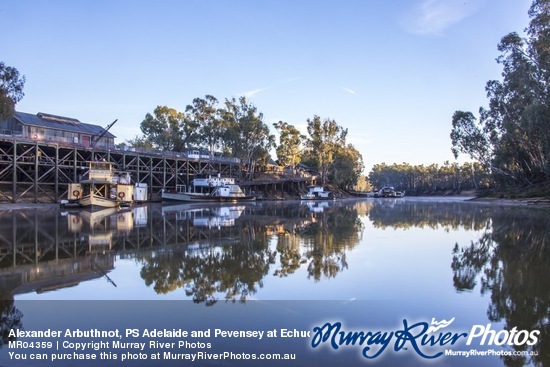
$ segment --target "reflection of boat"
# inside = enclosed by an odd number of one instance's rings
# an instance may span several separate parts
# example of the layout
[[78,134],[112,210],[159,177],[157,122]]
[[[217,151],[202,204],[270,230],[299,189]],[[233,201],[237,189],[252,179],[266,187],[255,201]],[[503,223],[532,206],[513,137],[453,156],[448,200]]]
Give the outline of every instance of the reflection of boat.
[[252,201],[256,199],[254,195],[246,195],[236,183],[234,178],[207,175],[203,177],[197,177],[193,179],[190,186],[182,185],[177,185],[175,191],[163,190],[162,195],[163,201],[207,202],[229,202]]
[[325,191],[323,187],[319,186],[309,186],[309,190],[308,193],[304,194],[301,195],[301,199],[304,200],[320,200],[335,199],[334,195],[329,191]]
[[245,208],[244,206],[225,206],[223,207],[211,208],[208,213],[203,213],[207,215],[201,216],[195,216],[193,219],[193,226],[216,227],[226,227],[235,225],[235,220],[241,215]]
[[386,187],[382,187],[379,191],[374,193],[374,197],[391,198],[399,198],[404,196],[404,191],[399,191],[394,189],[394,187],[388,186],[384,186]]
[[329,208],[329,202],[327,201],[315,201],[307,200],[302,203],[304,204],[309,208],[310,212],[317,213],[322,213],[325,209]]
[[99,229],[112,230],[116,230],[119,232],[131,231],[135,226],[142,227],[147,224],[147,212],[146,207],[120,208],[107,208],[96,211],[87,211],[85,210],[69,212],[66,214],[68,218],[69,231],[74,233],[82,231],[84,223],[88,223],[88,228],[84,228],[84,230],[95,230]]
[[68,227],[70,232],[80,234],[83,239],[87,237],[88,247],[88,253],[105,253],[111,251],[113,246],[113,237],[120,233],[130,233],[136,227],[142,227],[146,225],[147,221],[147,211],[145,207],[123,208],[118,207],[116,208],[106,208],[101,210],[95,211],[80,210],[67,213]]
[[242,213],[247,208],[243,205],[210,206],[203,204],[183,204],[179,205],[163,206],[162,211],[163,215],[175,216],[177,220],[187,220],[197,227],[227,227],[235,225],[235,221]]
[[[144,201],[143,195],[146,199],[146,185],[141,183],[135,186],[131,184],[130,174],[127,172],[116,172],[112,162],[97,161],[93,161],[89,163],[89,171],[86,179],[82,180],[78,183],[70,183],[68,186],[68,200],[62,202],[62,205],[67,206],[115,208],[120,205],[129,205],[135,201]],[[135,198],[135,192],[139,196]]]

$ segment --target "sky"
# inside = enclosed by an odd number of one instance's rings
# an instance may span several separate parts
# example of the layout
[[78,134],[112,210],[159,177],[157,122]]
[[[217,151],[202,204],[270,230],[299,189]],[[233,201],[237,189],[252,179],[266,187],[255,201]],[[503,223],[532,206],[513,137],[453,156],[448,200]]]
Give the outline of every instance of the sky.
[[452,115],[457,110],[477,112],[480,106],[488,106],[484,88],[487,81],[501,78],[502,67],[494,60],[499,56],[497,46],[501,38],[512,31],[522,34],[529,21],[527,13],[531,0],[168,0],[151,1],[95,0],[0,0],[0,21],[3,35],[0,41],[0,61],[19,70],[25,77],[24,98],[15,106],[18,111],[34,114],[40,112],[76,118],[83,122],[106,126],[118,118],[111,130],[118,144],[141,135],[140,122],[160,104],[182,111],[195,98],[213,94],[220,102],[243,95],[256,106],[274,134],[273,122],[285,121],[306,132],[307,121],[316,115],[334,120],[348,131],[348,141],[362,154],[367,175],[373,165],[381,163],[440,164],[453,160],[450,137]]

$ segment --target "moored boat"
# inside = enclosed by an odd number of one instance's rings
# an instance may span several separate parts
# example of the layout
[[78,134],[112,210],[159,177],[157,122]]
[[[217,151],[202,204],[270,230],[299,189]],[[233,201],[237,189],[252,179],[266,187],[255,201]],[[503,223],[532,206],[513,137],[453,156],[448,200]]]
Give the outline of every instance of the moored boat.
[[320,200],[335,199],[335,197],[332,192],[328,191],[325,191],[323,187],[319,186],[309,186],[308,189],[309,189],[307,193],[300,196],[301,200]]
[[203,177],[197,177],[193,179],[190,186],[182,185],[177,185],[175,191],[167,190],[163,190],[161,196],[163,201],[203,202],[236,202],[255,201],[256,197],[253,195],[246,195],[239,186],[235,183],[235,179],[226,177],[208,175]]
[[385,198],[399,198],[404,196],[404,191],[395,190],[394,187],[390,186],[384,186],[386,187],[382,187],[379,191],[375,192],[374,193],[374,197]]
[[68,186],[68,200],[61,203],[64,206],[73,206],[95,208],[112,208],[131,205],[134,201],[134,186],[131,182],[130,174],[127,172],[118,172],[114,170],[113,162],[93,161],[89,163],[89,169],[86,178],[77,183],[70,183]]

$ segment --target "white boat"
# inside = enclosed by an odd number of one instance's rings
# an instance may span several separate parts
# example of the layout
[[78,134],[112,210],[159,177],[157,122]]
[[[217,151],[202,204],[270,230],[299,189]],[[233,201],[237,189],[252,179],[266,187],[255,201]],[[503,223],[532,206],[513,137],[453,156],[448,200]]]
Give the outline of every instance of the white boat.
[[335,199],[333,193],[329,191],[325,191],[323,187],[319,186],[310,186],[308,187],[309,191],[305,194],[300,195],[301,200],[320,200]]
[[96,208],[113,208],[122,205],[131,205],[134,201],[134,186],[131,181],[129,172],[118,172],[114,170],[113,162],[93,161],[89,163],[89,168],[87,178],[77,183],[70,183],[68,186],[68,200],[62,202],[62,206],[74,206]]
[[384,186],[386,187],[382,187],[379,191],[374,193],[374,197],[387,198],[399,198],[404,196],[404,191],[395,190],[394,187],[390,186]]
[[161,195],[163,201],[205,202],[230,202],[255,201],[256,197],[252,195],[246,195],[239,186],[235,183],[235,179],[226,177],[208,175],[194,178],[188,188],[186,185],[177,185],[175,191],[167,190],[163,190]]

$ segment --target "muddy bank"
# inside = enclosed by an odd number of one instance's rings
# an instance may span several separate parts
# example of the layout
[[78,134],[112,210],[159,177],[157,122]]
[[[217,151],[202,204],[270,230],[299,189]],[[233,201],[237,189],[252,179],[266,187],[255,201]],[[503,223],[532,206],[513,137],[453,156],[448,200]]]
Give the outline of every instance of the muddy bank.
[[10,210],[33,209],[46,209],[51,210],[49,209],[59,208],[59,204],[55,203],[0,203],[0,211]]
[[550,207],[550,198],[520,198],[516,199],[494,198],[474,198],[467,201],[484,203],[488,203],[497,205],[516,206],[525,206]]

